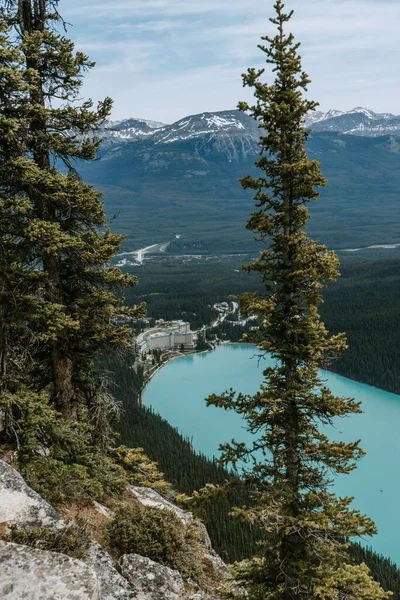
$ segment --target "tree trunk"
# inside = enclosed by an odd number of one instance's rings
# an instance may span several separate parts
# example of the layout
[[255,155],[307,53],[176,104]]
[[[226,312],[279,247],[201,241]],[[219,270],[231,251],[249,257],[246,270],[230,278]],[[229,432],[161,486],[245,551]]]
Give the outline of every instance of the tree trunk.
[[[296,518],[298,510],[299,486],[298,424],[299,420],[299,413],[295,395],[293,390],[297,375],[296,362],[295,357],[287,357],[284,362],[285,376],[285,391],[287,395],[287,404],[284,417],[285,421],[285,447],[286,481],[289,487],[289,496],[286,500],[288,513],[291,519]],[[298,596],[297,584],[298,578],[296,565],[298,560],[299,538],[298,533],[291,533],[282,540],[282,547],[283,571],[285,575],[285,590],[282,600],[295,600]],[[292,236],[294,228],[293,217],[292,183],[289,178],[286,182],[283,203],[285,244],[283,248],[283,265],[286,274],[293,272],[293,262],[292,247],[285,241]],[[283,316],[285,327],[286,344],[295,344],[290,332],[292,328],[291,319],[293,311],[295,292],[292,280],[285,281]],[[284,160],[290,163],[290,150]]]
[[76,410],[73,403],[74,395],[74,389],[72,383],[72,361],[60,350],[59,342],[52,342],[51,355],[52,370],[54,385],[54,400],[56,408],[66,420],[74,420],[76,417]]

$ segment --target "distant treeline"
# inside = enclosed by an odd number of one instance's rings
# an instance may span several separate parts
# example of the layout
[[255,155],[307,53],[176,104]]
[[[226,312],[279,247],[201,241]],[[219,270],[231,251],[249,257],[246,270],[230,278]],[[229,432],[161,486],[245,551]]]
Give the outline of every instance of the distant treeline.
[[339,374],[395,393],[400,394],[400,371],[398,362],[400,331],[400,259],[399,252],[394,250],[381,250],[378,256],[365,253],[349,256],[340,254],[342,278],[327,290],[325,303],[321,308],[321,313],[329,330],[333,333],[343,330],[347,334],[349,349],[337,363],[333,363],[331,368]]
[[227,300],[230,296],[239,294],[253,288],[258,283],[241,270],[241,264],[246,261],[241,257],[219,262],[207,261],[180,262],[166,259],[159,263],[147,262],[134,272],[140,278],[138,287],[130,291],[127,300],[132,303],[146,301],[149,316],[166,320],[182,318],[190,322],[193,330],[212,323],[216,318],[217,314],[213,307],[215,303]]

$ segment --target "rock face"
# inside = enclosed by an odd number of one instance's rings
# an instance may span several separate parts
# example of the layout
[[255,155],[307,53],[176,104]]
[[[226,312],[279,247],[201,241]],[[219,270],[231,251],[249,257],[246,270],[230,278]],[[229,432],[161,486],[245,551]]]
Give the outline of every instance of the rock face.
[[195,525],[199,531],[202,544],[213,553],[211,541],[209,537],[208,532],[204,524],[196,520],[191,512],[185,511],[175,505],[150,488],[128,486],[128,489],[143,506],[157,508],[161,510],[169,510],[177,516],[185,526]]
[[204,554],[204,559],[208,564],[213,572],[215,579],[221,581],[228,579],[230,575],[229,571],[226,565],[217,553],[212,549],[209,554]]
[[101,600],[99,583],[94,572],[80,561],[68,557],[62,554],[42,551],[11,543],[0,542],[0,599],[6,600]]
[[16,524],[22,528],[26,529],[41,528],[58,528],[63,526],[63,522],[60,516],[50,505],[28,486],[20,474],[7,463],[0,459],[0,524],[5,524],[9,525]]
[[121,571],[123,575],[129,582],[134,592],[134,596],[135,600],[179,600],[183,596],[185,590],[183,581],[179,572],[154,562],[148,558],[133,554],[123,556],[120,562]]

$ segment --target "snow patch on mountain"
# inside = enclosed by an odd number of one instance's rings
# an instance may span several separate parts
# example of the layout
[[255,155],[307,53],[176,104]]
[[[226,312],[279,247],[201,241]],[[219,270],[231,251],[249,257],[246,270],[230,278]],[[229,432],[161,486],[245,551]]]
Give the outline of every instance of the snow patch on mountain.
[[215,126],[220,129],[225,128],[235,127],[239,129],[245,129],[244,125],[239,121],[233,117],[229,118],[223,118],[217,115],[207,116],[203,114],[202,119],[206,120],[209,127]]
[[390,113],[377,113],[365,107],[356,107],[348,111],[342,111],[334,109],[330,109],[328,112],[318,111],[313,111],[308,114],[305,120],[306,124],[308,125],[341,117],[361,115],[372,121],[384,119],[389,120],[397,117]]
[[184,118],[169,126],[164,127],[156,131],[155,140],[155,144],[163,144],[192,139],[199,138],[206,135],[214,134],[239,132],[246,133],[246,126],[242,121],[249,118],[237,111],[225,111],[218,113],[202,113]]

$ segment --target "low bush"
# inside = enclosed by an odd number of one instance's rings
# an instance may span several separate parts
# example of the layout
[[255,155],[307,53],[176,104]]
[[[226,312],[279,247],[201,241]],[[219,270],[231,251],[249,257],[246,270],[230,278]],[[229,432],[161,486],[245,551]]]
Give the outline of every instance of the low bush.
[[163,565],[180,571],[183,576],[192,578],[198,582],[201,578],[202,573],[196,562],[194,543],[194,533],[189,526],[188,530],[173,512],[154,508],[144,508],[139,503],[122,506],[116,513],[114,518],[106,527],[106,534],[110,548],[117,558],[125,554],[139,554]]
[[82,521],[78,519],[73,523],[59,530],[53,530],[42,528],[31,530],[24,530],[20,529],[15,525],[11,526],[11,532],[0,537],[5,541],[27,546],[38,549],[62,553],[74,558],[81,559],[86,558],[86,552],[89,546],[90,542],[89,538],[86,533],[86,524]]
[[119,446],[111,451],[111,455],[115,462],[119,465],[126,471],[130,484],[145,487],[149,487],[167,496],[172,493],[172,488],[171,484],[165,481],[163,473],[159,471],[157,463],[149,459],[145,454],[143,448],[128,448],[124,446]]
[[89,500],[93,498],[101,498],[104,492],[101,483],[96,479],[91,478],[86,467],[78,464],[67,464],[49,457],[38,457],[31,460],[27,463],[21,466],[21,472],[28,484],[50,503],[68,502],[77,500],[82,501]]

